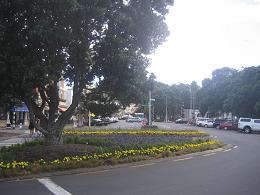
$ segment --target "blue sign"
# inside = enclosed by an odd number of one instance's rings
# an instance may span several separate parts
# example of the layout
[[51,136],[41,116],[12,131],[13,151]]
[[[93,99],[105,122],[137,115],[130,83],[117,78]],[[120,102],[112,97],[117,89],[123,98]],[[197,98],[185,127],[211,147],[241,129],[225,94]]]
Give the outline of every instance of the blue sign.
[[20,105],[22,106],[15,106],[10,109],[11,112],[29,112],[29,111],[26,105],[24,104]]

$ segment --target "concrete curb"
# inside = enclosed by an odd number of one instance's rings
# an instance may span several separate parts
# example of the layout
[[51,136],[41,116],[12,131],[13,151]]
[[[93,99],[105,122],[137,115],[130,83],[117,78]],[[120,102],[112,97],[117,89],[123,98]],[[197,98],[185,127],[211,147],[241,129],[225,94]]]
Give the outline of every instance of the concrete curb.
[[193,153],[177,156],[165,158],[156,159],[140,161],[138,162],[127,163],[115,165],[107,166],[101,166],[90,168],[81,168],[55,172],[45,173],[34,174],[15,177],[5,178],[0,178],[0,182],[8,182],[26,180],[32,180],[40,178],[51,177],[59,176],[64,175],[86,174],[89,174],[98,172],[102,172],[107,170],[111,170],[121,168],[127,167],[135,165],[136,166],[145,164],[150,163],[157,163],[170,161],[174,159],[176,160],[178,159],[191,157],[200,156],[211,153],[218,152],[230,149],[234,147],[234,145],[228,144],[227,144],[223,146],[223,147],[211,150],[208,150],[200,152]]

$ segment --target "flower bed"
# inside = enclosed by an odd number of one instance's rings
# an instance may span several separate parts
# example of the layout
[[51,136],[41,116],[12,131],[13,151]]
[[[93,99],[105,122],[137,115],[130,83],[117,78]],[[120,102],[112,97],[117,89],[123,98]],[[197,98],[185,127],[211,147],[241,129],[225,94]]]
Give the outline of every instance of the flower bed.
[[113,142],[117,143],[117,145],[121,147],[127,145],[136,145],[151,144],[155,145],[168,144],[182,142],[190,142],[197,139],[208,139],[208,134],[198,131],[164,131],[160,130],[156,131],[152,130],[128,130],[106,131],[81,131],[77,130],[75,131],[64,131],[64,132],[65,137],[74,136],[79,136],[85,138],[100,138],[109,139]]
[[116,134],[121,135],[119,134],[126,135],[165,135],[182,136],[207,136],[208,134],[204,132],[198,131],[172,131],[154,130],[121,130],[103,131],[90,131],[72,130],[65,130],[64,129],[63,134],[68,135],[114,135]]
[[73,136],[80,136],[81,140],[77,138],[79,142],[86,139],[90,142],[81,145],[86,148],[91,146],[92,151],[87,152],[82,155],[65,155],[57,159],[45,158],[38,159],[27,161],[16,161],[16,160],[5,162],[0,160],[0,176],[11,176],[28,174],[41,172],[62,170],[74,168],[114,164],[162,157],[178,155],[185,153],[200,151],[216,148],[221,146],[220,142],[213,140],[209,140],[207,134],[199,131],[118,131],[64,131],[64,138],[73,140]]

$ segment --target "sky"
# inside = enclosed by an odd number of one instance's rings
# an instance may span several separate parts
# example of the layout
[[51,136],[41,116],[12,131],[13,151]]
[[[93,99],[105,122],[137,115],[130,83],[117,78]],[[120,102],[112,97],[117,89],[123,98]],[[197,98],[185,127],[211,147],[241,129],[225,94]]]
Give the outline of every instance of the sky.
[[151,64],[148,68],[148,72],[153,72],[157,78],[155,80],[168,84],[173,84],[184,83],[188,84],[195,80],[200,86],[202,80],[206,78],[211,78],[211,74],[213,70],[224,67],[231,67],[239,70],[245,67],[260,65],[260,0],[175,0],[174,6],[171,8],[166,20],[170,33],[170,35],[164,43],[158,47],[154,54],[150,56],[151,60]]

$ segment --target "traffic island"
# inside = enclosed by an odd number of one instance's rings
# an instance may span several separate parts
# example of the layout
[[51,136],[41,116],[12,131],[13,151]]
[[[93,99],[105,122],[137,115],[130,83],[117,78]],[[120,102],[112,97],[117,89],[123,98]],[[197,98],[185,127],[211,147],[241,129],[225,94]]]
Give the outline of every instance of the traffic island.
[[44,146],[44,140],[37,140],[14,146],[4,148],[0,150],[0,177],[6,177],[23,176],[33,174],[48,172],[62,171],[70,169],[95,167],[105,165],[111,165],[141,161],[173,156],[219,148],[224,145],[217,141],[209,139],[209,135],[203,132],[197,131],[181,131],[143,130],[137,130],[97,131],[64,131],[64,144],[57,146]]

